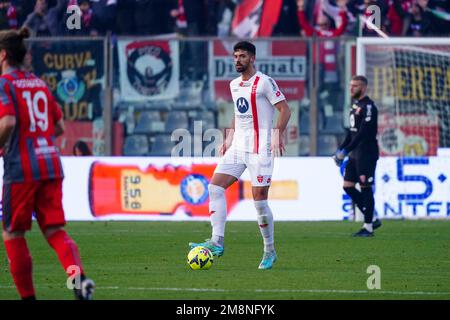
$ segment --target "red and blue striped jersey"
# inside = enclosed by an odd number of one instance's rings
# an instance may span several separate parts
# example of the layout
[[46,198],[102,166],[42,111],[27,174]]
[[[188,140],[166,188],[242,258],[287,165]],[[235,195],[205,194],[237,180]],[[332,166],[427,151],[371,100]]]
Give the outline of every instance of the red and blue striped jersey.
[[4,182],[27,182],[63,178],[63,170],[58,150],[55,145],[55,123],[62,118],[62,112],[56,102],[45,82],[31,73],[17,70],[0,76],[0,119],[8,114],[16,117],[16,125],[11,136],[4,149],[3,155],[4,163]]

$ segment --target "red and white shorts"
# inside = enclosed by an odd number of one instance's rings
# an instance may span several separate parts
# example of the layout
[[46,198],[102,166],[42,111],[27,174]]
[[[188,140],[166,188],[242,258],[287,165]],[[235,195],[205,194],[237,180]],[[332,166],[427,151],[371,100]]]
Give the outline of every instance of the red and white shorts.
[[273,169],[274,158],[271,154],[254,153],[237,150],[230,148],[221,159],[214,172],[233,176],[238,179],[242,175],[246,168],[248,168],[253,188],[254,187],[261,187],[270,186]]

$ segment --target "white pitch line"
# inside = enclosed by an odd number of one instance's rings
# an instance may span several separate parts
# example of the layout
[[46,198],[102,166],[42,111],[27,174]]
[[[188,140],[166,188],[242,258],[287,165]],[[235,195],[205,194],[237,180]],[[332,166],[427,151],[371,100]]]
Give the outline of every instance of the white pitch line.
[[[241,289],[237,290],[205,288],[184,288],[168,287],[164,288],[160,287],[130,287],[108,286],[103,287],[97,287],[96,290],[116,290],[139,291],[168,291],[191,292],[214,292],[227,293],[238,292],[261,293],[320,293],[343,294],[379,294],[402,295],[450,295],[450,292],[438,292],[416,291],[397,291],[375,290],[345,290],[323,289]],[[15,286],[0,286],[1,289],[15,289]],[[45,286],[37,286],[37,288],[49,288]]]
[[353,294],[357,293],[366,294],[374,293],[381,294],[406,295],[450,295],[450,292],[436,292],[414,291],[404,291],[406,292],[398,291],[367,290],[344,290],[322,289],[242,289],[238,290],[222,289],[196,288],[177,288],[139,287],[130,287],[126,288],[116,287],[100,287],[97,289],[102,289],[140,291],[176,291],[199,292],[239,292],[262,293],[336,293]]

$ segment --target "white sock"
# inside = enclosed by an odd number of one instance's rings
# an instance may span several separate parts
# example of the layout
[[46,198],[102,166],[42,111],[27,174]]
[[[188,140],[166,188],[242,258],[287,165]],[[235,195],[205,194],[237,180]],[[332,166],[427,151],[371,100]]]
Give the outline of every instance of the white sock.
[[224,237],[226,220],[227,216],[227,206],[225,194],[225,189],[217,185],[209,184],[208,187],[210,201],[209,206],[210,219],[212,228],[212,235],[211,240],[217,245],[223,246],[224,242]]
[[372,222],[376,221],[378,217],[374,214],[373,217]]
[[373,227],[372,223],[364,223],[363,228],[364,228],[370,232],[373,232]]
[[267,200],[263,200],[261,201],[254,201],[254,204],[257,211],[257,219],[260,231],[263,238],[264,244],[264,251],[269,252],[274,250],[274,224],[272,211],[268,205]]

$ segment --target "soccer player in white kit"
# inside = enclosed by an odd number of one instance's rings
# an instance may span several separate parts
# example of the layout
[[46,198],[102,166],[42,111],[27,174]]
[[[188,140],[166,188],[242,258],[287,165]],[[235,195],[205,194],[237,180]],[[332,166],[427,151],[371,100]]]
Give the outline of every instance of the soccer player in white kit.
[[[224,254],[224,239],[227,210],[225,190],[239,179],[247,167],[251,177],[254,204],[257,212],[257,219],[264,244],[264,254],[258,269],[270,269],[277,258],[274,246],[274,228],[273,215],[267,200],[272,174],[274,157],[281,156],[285,150],[284,138],[286,127],[291,115],[289,107],[283,94],[278,87],[275,81],[268,76],[256,70],[254,66],[256,49],[252,43],[245,41],[240,41],[234,47],[234,62],[236,70],[242,75],[230,82],[230,89],[234,103],[235,116],[231,124],[232,134],[227,136],[220,150],[222,157],[215,171],[208,188],[210,201],[209,206],[212,229],[212,237],[201,243],[189,243],[190,247],[204,246],[210,249],[213,255],[220,256]],[[280,111],[275,128],[273,126],[275,108]]]

